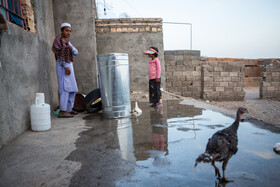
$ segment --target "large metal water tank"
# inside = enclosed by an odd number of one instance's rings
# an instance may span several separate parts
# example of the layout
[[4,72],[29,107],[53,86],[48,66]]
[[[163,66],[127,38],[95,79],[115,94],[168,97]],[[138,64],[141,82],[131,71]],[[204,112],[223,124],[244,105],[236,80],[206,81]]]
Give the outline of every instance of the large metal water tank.
[[125,117],[130,116],[131,109],[130,88],[129,64],[128,54],[118,53],[112,53],[110,54],[102,54],[97,56],[98,60],[99,80],[99,84],[101,92],[102,108],[104,118],[114,118]]

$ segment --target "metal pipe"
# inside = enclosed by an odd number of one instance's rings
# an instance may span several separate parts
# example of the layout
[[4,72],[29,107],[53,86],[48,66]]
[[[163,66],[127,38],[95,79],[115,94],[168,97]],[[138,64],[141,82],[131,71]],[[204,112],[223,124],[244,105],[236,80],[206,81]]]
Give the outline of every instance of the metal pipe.
[[174,22],[164,22],[162,23],[171,24],[179,24],[190,25],[190,50],[192,50],[192,24],[190,23]]

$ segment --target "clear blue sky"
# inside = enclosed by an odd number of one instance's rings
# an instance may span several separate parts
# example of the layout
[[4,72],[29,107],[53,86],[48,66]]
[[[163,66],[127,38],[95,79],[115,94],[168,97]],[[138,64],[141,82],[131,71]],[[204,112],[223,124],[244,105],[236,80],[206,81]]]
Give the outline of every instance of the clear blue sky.
[[[100,18],[118,18],[128,16],[132,18],[138,17],[153,18],[163,18],[163,22],[184,22],[192,24],[192,49],[201,51],[201,56],[216,57],[249,58],[280,58],[280,0],[172,0],[105,0],[105,4],[107,11],[107,15],[104,15],[104,0],[96,0],[98,7],[98,13]],[[173,50],[190,49],[190,27],[185,25],[175,25],[163,24],[164,46],[165,50]]]

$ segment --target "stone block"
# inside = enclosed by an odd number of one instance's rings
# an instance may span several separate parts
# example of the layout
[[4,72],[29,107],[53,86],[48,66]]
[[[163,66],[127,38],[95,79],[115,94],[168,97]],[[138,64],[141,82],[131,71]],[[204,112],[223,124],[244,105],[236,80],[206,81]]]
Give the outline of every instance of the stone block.
[[213,85],[213,87],[219,87],[220,86],[219,82],[214,82]]
[[181,87],[182,86],[182,82],[177,82],[179,81],[175,82],[172,83],[173,87]]
[[226,77],[230,75],[229,72],[221,72],[221,76]]
[[201,71],[196,71],[192,72],[192,75],[195,76],[201,76]]
[[200,83],[202,79],[201,76],[195,76],[194,79],[196,81],[200,81]]
[[196,87],[201,87],[201,82],[199,81],[193,81],[193,86]]
[[233,77],[237,77],[238,76],[238,72],[230,72],[229,76]]
[[231,77],[231,81],[240,82],[241,80],[241,78],[239,77]]
[[224,70],[223,69],[222,67],[214,67],[214,71],[216,72],[220,72]]
[[272,82],[271,85],[272,86],[278,87],[278,90],[280,90],[280,82]]
[[263,87],[266,87],[271,86],[271,82],[265,82],[267,81],[261,83]]
[[182,77],[183,75],[183,71],[174,71],[173,74],[174,77],[180,77],[178,76]]
[[183,81],[185,81],[185,77],[183,76],[178,76],[180,77],[175,77],[175,81],[185,82]]
[[166,81],[169,82],[175,81],[175,78],[173,77],[168,77],[167,76]]
[[268,86],[267,89],[269,91],[274,91],[278,89],[274,86]]
[[173,72],[167,72],[166,70],[165,75],[165,77],[172,77],[173,76]]
[[216,67],[220,64],[216,61],[209,61],[206,63],[214,67]]
[[176,65],[184,65],[183,61],[176,61]]
[[164,60],[167,61],[171,61],[175,60],[175,56],[171,53],[171,54],[168,52],[163,53],[166,54],[164,56]]
[[191,64],[191,56],[187,55],[183,55],[183,58],[184,62],[190,62]]
[[176,66],[168,66],[166,70],[167,71],[175,71],[176,70]]
[[219,86],[221,87],[225,87],[229,86],[228,82],[219,82]]
[[223,87],[215,87],[214,90],[218,92],[224,92],[225,88]]
[[190,81],[194,80],[194,77],[190,71],[189,73],[184,76],[186,77],[188,81]]
[[[272,75],[273,77],[280,77],[280,76],[280,72],[272,72]],[[280,78],[279,78],[279,82],[280,80]]]
[[191,65],[191,61],[188,60],[184,60],[184,65]]
[[203,87],[203,91],[206,92],[212,92],[213,91],[213,87]]
[[171,82],[167,82],[167,80],[165,83],[166,87],[172,87],[172,83]]
[[184,61],[183,55],[181,55],[175,54],[175,60],[178,61]]
[[234,91],[242,91],[242,88],[240,87],[234,87],[234,89],[233,87]]
[[233,92],[234,91],[234,87],[225,87],[225,92]]
[[238,84],[238,82],[228,82],[228,86],[231,87],[236,87]]
[[223,77],[216,77],[214,76],[213,80],[216,82],[222,82],[223,81]]
[[186,69],[187,68],[183,65],[178,65],[180,66],[176,66],[176,70],[179,71],[185,71]]

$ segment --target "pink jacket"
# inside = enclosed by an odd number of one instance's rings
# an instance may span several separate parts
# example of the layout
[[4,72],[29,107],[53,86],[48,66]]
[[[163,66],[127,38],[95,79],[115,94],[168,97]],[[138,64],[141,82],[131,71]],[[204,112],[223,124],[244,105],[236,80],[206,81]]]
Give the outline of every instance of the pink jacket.
[[149,62],[149,77],[150,81],[152,79],[160,78],[161,70],[160,62],[158,58],[155,58],[157,59],[151,60]]

